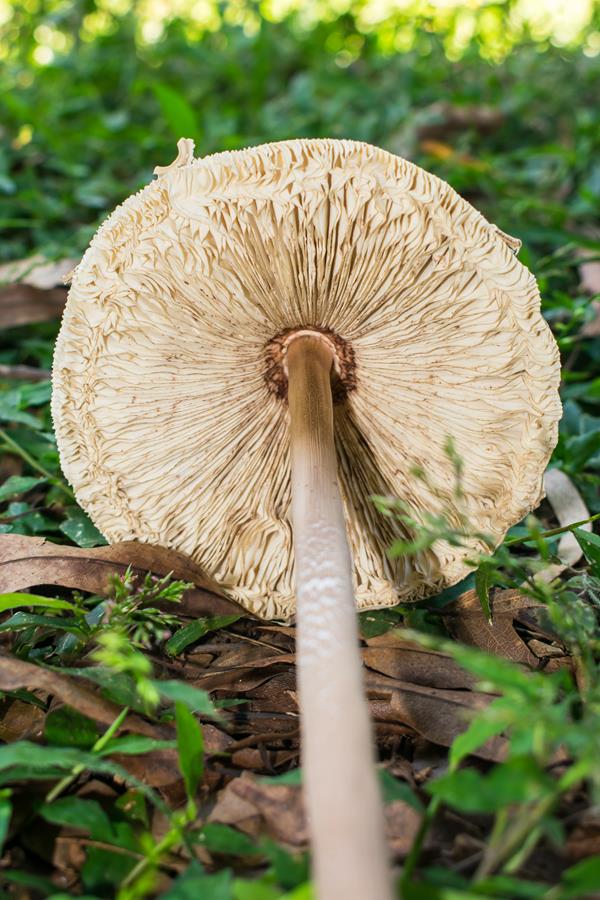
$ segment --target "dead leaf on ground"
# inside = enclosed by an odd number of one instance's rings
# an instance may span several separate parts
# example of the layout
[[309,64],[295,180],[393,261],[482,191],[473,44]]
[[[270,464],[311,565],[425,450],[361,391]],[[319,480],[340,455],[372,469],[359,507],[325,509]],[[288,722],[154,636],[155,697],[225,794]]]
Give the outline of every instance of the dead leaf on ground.
[[[308,843],[308,835],[301,786],[262,782],[249,773],[244,773],[231,781],[221,792],[209,820],[234,827],[253,837],[265,834],[295,850],[304,849]],[[400,799],[386,805],[385,810],[386,829],[390,845],[396,858],[403,858],[409,851],[421,822],[421,814]]]
[[368,668],[402,681],[435,688],[454,689],[472,689],[476,680],[448,656],[442,653],[425,649],[398,636],[397,632],[388,633],[367,640],[368,647],[362,651],[363,660]]
[[[543,636],[548,639],[550,646],[548,657],[555,657],[555,647],[552,643],[552,637],[540,624],[545,614],[545,607],[541,603],[514,590],[493,590],[490,595],[493,623],[489,623],[482,610],[480,601],[474,590],[466,592],[444,610],[443,616],[445,624],[454,638],[466,644],[478,647],[500,657],[536,668],[540,667],[540,659],[531,649],[515,628],[516,623],[535,631],[535,637]],[[550,669],[559,664],[559,660],[551,659],[546,668]]]
[[135,575],[143,575],[149,571],[161,576],[172,572],[175,578],[193,583],[197,587],[187,593],[180,608],[182,613],[192,608],[195,614],[215,615],[241,612],[237,605],[221,596],[218,586],[191,559],[175,551],[145,543],[124,542],[105,547],[86,549],[54,544],[42,538],[13,535],[3,535],[0,541],[0,593],[19,592],[39,585],[54,585],[106,596],[109,589],[109,576],[116,573],[122,576],[130,565]]
[[[63,702],[95,721],[108,726],[112,724],[122,710],[119,706],[107,700],[76,679],[25,661],[0,651],[0,691],[12,691],[24,688],[43,691],[48,695],[60,698]],[[173,730],[170,726],[151,723],[134,713],[130,713],[125,720],[121,730],[140,734],[159,739],[168,739],[173,737]]]
[[[401,722],[410,726],[418,734],[435,744],[449,747],[457,736],[465,731],[472,716],[486,707],[494,700],[494,695],[475,691],[453,690],[443,690],[387,679],[378,681],[377,686],[367,681],[367,690],[372,698],[370,702],[373,717],[377,720]],[[481,758],[499,762],[504,758],[507,748],[507,741],[500,736],[489,740],[474,754]],[[376,690],[380,694],[376,699],[374,695]]]
[[68,283],[72,272],[79,262],[78,258],[67,258],[53,262],[40,254],[36,254],[27,258],[16,260],[0,265],[0,284],[26,284],[41,289],[47,289]]
[[54,288],[46,290],[23,284],[18,284],[0,288],[0,328],[11,328],[16,326],[48,321],[60,318],[66,302],[67,292],[64,288]]
[[79,260],[67,259],[53,262],[40,255],[36,255],[26,259],[14,261],[0,266],[0,329],[61,318],[68,293],[63,285]]

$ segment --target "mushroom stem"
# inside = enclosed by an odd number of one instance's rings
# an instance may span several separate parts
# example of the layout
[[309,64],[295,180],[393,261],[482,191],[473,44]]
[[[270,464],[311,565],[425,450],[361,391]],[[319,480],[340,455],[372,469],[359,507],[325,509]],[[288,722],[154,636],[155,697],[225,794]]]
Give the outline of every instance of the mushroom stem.
[[333,362],[332,348],[321,337],[301,335],[290,342],[287,352],[291,458],[292,510],[296,574],[297,620],[297,666],[301,717],[304,794],[312,846],[314,878],[318,900],[388,900],[392,894],[381,797],[374,764],[374,747],[369,711],[365,696],[352,577],[352,567],[337,476],[330,374]]

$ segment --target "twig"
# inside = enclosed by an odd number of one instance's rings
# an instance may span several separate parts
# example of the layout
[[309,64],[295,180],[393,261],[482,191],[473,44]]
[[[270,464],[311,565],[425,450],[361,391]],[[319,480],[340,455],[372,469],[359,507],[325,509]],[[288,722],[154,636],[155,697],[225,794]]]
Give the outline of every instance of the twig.
[[504,542],[504,546],[509,546],[515,544],[533,542],[537,539],[551,537],[559,535],[600,519],[600,512],[583,520],[575,522],[543,532],[534,536],[528,536],[512,538]]
[[51,376],[51,371],[25,365],[12,365],[0,364],[0,378],[10,380],[43,381],[49,380]]

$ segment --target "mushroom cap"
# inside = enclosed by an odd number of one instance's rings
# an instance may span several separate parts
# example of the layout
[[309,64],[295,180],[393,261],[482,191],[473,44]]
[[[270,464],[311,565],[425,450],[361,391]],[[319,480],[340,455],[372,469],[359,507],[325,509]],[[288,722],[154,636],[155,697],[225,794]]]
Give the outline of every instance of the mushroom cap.
[[[535,278],[514,256],[515,244],[441,180],[403,159],[364,143],[334,140],[291,140],[193,160],[193,143],[181,140],[179,156],[171,166],[157,169],[157,179],[117,208],[99,230],[76,270],[55,352],[53,375],[53,414],[63,469],[80,503],[110,542],[135,539],[177,549],[194,558],[222,587],[224,593],[260,617],[288,619],[294,611],[288,424],[288,410],[274,358],[285,351],[285,336],[295,329],[318,330],[345,352],[345,397],[334,409],[340,487],[344,504],[359,608],[383,607],[433,594],[465,577],[472,551],[440,541],[413,557],[390,560],[385,553],[399,530],[393,520],[375,512],[373,494],[397,496],[419,516],[445,508],[453,525],[466,513],[471,527],[496,542],[542,499],[542,474],[557,438],[559,363],[557,347],[543,318]],[[454,468],[445,449],[449,435],[463,463],[463,508],[456,508]],[[427,481],[414,477],[415,466],[430,474]],[[481,539],[472,539],[470,548],[485,549]]]

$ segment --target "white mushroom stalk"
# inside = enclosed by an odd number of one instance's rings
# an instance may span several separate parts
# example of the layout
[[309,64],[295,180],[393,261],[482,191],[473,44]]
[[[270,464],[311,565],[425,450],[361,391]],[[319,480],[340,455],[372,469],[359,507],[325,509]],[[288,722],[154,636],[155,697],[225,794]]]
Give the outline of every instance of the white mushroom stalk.
[[[451,526],[468,518],[474,533],[489,535],[497,544],[543,497],[542,475],[557,437],[559,350],[543,318],[535,279],[513,255],[518,243],[489,223],[448,185],[413,164],[375,147],[351,141],[293,140],[194,159],[192,141],[181,140],[175,163],[156,169],[157,179],[116,209],[99,230],[75,272],[54,358],[52,408],[62,467],[80,503],[109,541],[140,540],[189,554],[231,599],[262,619],[297,620],[303,765],[319,900],[387,900],[390,889],[369,722],[362,682],[355,609],[375,609],[432,596],[468,575],[473,553],[488,548],[480,538],[461,548],[442,541],[409,557],[389,558],[386,552],[397,534],[393,520],[375,513],[373,494],[397,496],[418,516],[447,510]],[[456,508],[455,471],[445,449],[450,435],[463,464],[461,509]],[[413,478],[415,466],[432,474],[432,482]]]
[[297,629],[297,660],[302,730],[302,759],[305,800],[313,848],[313,865],[317,896],[326,900],[386,900],[392,896],[382,805],[375,770],[370,718],[365,698],[352,576],[352,564],[346,536],[343,507],[338,486],[330,376],[334,360],[333,346],[320,336],[301,334],[288,344],[287,354],[292,494],[292,519],[296,563]]

